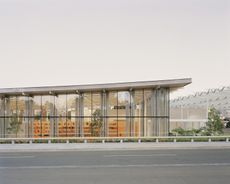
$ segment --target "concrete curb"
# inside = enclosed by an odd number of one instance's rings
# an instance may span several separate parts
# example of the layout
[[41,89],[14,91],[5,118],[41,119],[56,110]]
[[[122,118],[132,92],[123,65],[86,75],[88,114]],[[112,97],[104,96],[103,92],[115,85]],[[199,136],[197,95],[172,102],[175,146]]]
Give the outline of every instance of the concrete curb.
[[193,142],[187,143],[178,142],[174,143],[71,143],[67,144],[63,143],[63,144],[58,143],[52,144],[1,144],[0,147],[0,153],[3,152],[38,152],[59,151],[106,151],[117,150],[121,151],[126,150],[150,150],[171,149],[230,149],[230,143],[224,142]]

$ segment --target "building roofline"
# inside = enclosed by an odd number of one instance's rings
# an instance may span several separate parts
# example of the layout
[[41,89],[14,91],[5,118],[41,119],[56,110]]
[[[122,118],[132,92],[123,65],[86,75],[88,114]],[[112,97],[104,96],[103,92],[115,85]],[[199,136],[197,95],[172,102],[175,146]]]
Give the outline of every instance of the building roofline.
[[166,87],[172,89],[183,87],[191,83],[193,79],[189,78],[184,78],[182,79],[176,79],[162,80],[148,81],[126,82],[113,83],[99,84],[74,85],[62,86],[51,86],[33,87],[11,88],[0,88],[0,96],[25,95],[35,95],[56,94],[73,93],[80,92],[99,91],[103,91],[124,90],[150,88]]

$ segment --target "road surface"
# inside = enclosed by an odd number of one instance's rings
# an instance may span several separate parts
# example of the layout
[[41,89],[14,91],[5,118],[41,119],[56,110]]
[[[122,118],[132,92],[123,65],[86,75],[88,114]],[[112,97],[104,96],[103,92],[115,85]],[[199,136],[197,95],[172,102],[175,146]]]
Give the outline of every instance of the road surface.
[[113,151],[68,151],[46,152],[32,152],[0,153],[0,184],[78,184],[165,184],[196,184],[205,183],[209,184],[230,183],[230,149],[184,149],[182,150],[135,150]]

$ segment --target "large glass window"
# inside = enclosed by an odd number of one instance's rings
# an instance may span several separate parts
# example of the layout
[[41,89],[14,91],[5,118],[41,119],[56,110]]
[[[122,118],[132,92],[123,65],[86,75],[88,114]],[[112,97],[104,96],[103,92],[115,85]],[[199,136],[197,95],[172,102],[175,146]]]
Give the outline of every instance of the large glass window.
[[35,138],[37,137],[41,137],[42,135],[42,131],[41,116],[41,103],[42,101],[41,96],[34,96],[33,99],[33,115],[32,113],[33,117],[33,134]]
[[117,96],[117,92],[110,92],[108,93],[107,104],[108,104],[107,109],[108,116],[116,117],[117,116],[118,102]]
[[33,137],[34,136],[33,132],[34,124],[34,119],[30,117],[28,118],[26,118],[27,128],[26,127],[27,131],[26,135],[27,133],[27,137]]
[[77,124],[76,119],[75,117],[68,117],[67,120],[67,135],[68,137],[72,137],[76,135]]
[[166,136],[168,132],[168,119],[166,118],[158,118],[159,128],[159,136]]
[[6,133],[6,137],[24,137],[26,136],[26,132],[28,127],[27,128],[28,123],[27,123],[25,118],[18,118],[17,116],[13,115],[13,116],[6,118],[5,119]]
[[119,91],[118,94],[118,103],[117,107],[118,115],[117,125],[118,131],[117,129],[118,136],[122,136],[120,137],[126,136],[130,136],[131,134],[131,124],[130,120],[131,110],[131,99],[129,91]]
[[58,136],[62,137],[66,136],[67,131],[66,130],[66,96],[65,94],[61,94],[54,97],[54,113],[55,117],[56,118],[52,119],[51,126],[51,132],[53,136]]
[[146,119],[145,117],[144,126],[145,136],[156,136],[157,129],[156,122],[157,119],[155,118],[147,117]]
[[3,117],[4,116],[5,106],[5,99],[2,97],[0,97],[0,117]]
[[92,103],[91,105],[92,107],[91,121],[90,126],[90,135],[95,137],[102,136],[103,132],[104,124],[102,115],[102,106],[101,101],[102,101],[101,97],[101,93],[92,93],[91,97]]
[[117,137],[118,135],[118,127],[117,118],[108,118],[107,121],[108,126],[107,124],[107,129],[108,133],[107,131],[109,137]]
[[86,138],[87,137],[91,136],[91,120],[92,104],[92,97],[91,93],[84,93],[83,96],[83,109],[84,107],[83,112],[84,117],[83,124],[83,134]]
[[33,99],[33,116],[38,117],[42,116],[41,115],[41,96],[34,96]]
[[47,117],[54,116],[54,107],[55,109],[54,104],[54,98],[56,97],[52,96],[42,96],[42,115],[43,117]]
[[70,117],[76,116],[77,108],[78,108],[77,105],[77,100],[79,99],[79,95],[75,94],[68,94],[67,97],[67,116]]
[[84,109],[84,116],[91,116],[92,111],[92,107],[91,100],[92,102],[92,97],[91,93],[84,93],[83,97],[83,101],[84,107],[83,105]]
[[33,114],[33,97],[29,96],[25,98],[25,102],[26,116],[31,117],[31,119],[34,115]]
[[57,118],[58,126],[58,136],[63,137],[67,137],[67,131],[68,127],[67,124],[66,117],[61,117],[61,116]]
[[3,138],[5,137],[5,122],[4,117],[0,117],[0,137]]
[[145,90],[144,93],[144,106],[145,104],[144,109],[144,115],[147,116],[151,116],[152,114],[152,108],[153,108],[151,103],[152,99],[152,94],[151,90]]
[[79,95],[77,94],[68,94],[67,97],[67,136],[68,136],[72,137],[77,135],[77,131],[79,127],[78,126],[78,122],[76,117],[78,110],[79,107],[78,107],[77,103],[79,99]]
[[134,116],[138,116],[140,117],[144,115],[144,91],[142,90],[136,90],[135,92],[134,90],[134,95],[133,99],[134,98],[133,102]]
[[164,88],[160,88],[162,89],[158,89],[157,92],[157,114],[160,116],[167,116],[168,114],[168,101],[169,99],[168,90]]
[[55,135],[54,131],[55,127],[55,121],[51,117],[55,115],[55,106],[54,104],[55,100],[55,96],[50,96],[51,95],[47,96],[42,96],[42,113],[41,126],[41,133],[43,137],[52,136],[50,135],[54,136]]
[[130,118],[126,117],[118,117],[117,122],[117,136],[121,137],[130,136],[131,131],[130,128]]
[[130,108],[131,110],[130,98],[131,100],[130,95],[131,94],[127,91],[119,91],[118,94],[118,103],[117,107],[118,111],[118,116],[130,116],[130,111],[131,113]]
[[33,123],[33,135],[36,139],[36,137],[41,137],[42,135],[42,129],[41,118],[37,119],[39,118],[34,118]]
[[91,127],[91,117],[84,117],[83,126],[83,133],[84,137],[88,137],[91,136],[91,130],[92,132]]
[[14,96],[12,97],[5,98],[5,105],[6,115],[9,116],[17,116],[17,98]]
[[18,117],[19,121],[21,124],[19,132],[20,132],[19,136],[22,137],[28,137],[29,130],[30,126],[29,128],[29,123],[28,118],[24,117]]
[[23,117],[21,116],[26,116],[27,114],[26,105],[25,101],[26,103],[26,99],[29,97],[24,96],[20,96],[18,97],[17,98],[17,115]]
[[47,117],[43,117],[41,120],[41,132],[40,132],[42,137],[46,137],[50,136],[51,128],[50,119]]
[[[92,114],[96,112],[96,111],[100,112],[99,111],[101,112],[101,93],[93,93],[92,96]],[[101,114],[102,116],[102,113]]]
[[59,95],[55,97],[55,115],[58,116],[66,116],[66,95]]
[[67,123],[67,105],[67,96],[66,94],[62,94],[55,97],[55,117],[56,115],[55,123],[54,128],[55,126],[56,131],[55,131],[58,136],[62,137],[66,137],[67,135],[67,128],[68,130]]
[[144,121],[142,116],[142,118],[138,117],[134,118],[132,118],[133,127],[132,130],[132,136],[139,137],[139,136],[143,136],[143,123]]

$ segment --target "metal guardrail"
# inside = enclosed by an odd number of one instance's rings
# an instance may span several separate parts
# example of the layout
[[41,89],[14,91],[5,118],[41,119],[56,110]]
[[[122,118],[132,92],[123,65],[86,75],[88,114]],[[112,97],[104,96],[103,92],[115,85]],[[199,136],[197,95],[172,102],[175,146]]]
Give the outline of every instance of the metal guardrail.
[[139,142],[137,143],[146,142],[157,142],[155,143],[162,142],[203,142],[222,141],[229,142],[230,138],[230,135],[226,136],[164,136],[144,137],[58,137],[28,138],[0,138],[0,144],[6,144],[27,143],[31,144],[36,143],[49,143],[47,144],[56,143],[84,143],[93,142],[97,143],[116,142],[121,142],[119,143],[128,142]]

